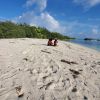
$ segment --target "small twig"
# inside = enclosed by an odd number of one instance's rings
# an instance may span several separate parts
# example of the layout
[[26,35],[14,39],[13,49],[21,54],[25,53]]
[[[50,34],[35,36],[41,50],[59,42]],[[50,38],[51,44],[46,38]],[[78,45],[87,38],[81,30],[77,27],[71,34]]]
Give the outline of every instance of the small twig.
[[63,59],[60,61],[68,64],[77,64],[79,63],[72,61],[68,61]]
[[51,52],[46,51],[42,50],[40,51],[51,54]]

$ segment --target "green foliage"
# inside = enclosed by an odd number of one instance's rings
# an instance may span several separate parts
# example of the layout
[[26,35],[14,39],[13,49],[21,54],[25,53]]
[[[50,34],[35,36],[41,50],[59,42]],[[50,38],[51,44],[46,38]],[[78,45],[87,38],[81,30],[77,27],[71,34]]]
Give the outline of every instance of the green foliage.
[[5,21],[7,22],[0,22],[0,38],[23,38],[27,37],[30,38],[44,38],[42,39],[51,38],[57,38],[63,40],[70,39],[70,37],[62,35],[62,34],[55,32],[51,32],[46,29],[46,28],[31,26],[24,23],[24,24],[19,23],[21,24],[16,24],[9,21]]

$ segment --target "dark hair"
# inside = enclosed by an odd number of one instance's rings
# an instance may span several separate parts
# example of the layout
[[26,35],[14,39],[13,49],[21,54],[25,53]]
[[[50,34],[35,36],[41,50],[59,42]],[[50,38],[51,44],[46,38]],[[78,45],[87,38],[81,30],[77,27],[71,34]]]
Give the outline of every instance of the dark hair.
[[49,41],[52,41],[54,39],[50,38]]
[[57,38],[56,38],[53,40],[57,41]]

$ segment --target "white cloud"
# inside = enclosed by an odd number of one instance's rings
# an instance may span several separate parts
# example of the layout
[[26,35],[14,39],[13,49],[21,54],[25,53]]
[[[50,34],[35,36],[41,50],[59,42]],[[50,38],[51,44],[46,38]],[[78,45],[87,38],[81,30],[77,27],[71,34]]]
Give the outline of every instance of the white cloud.
[[37,0],[27,0],[25,5],[28,7],[32,6],[36,1]]
[[99,34],[99,30],[97,28],[93,28],[92,31],[92,33],[96,35],[97,34]]
[[69,21],[71,22],[66,22],[67,32],[66,31],[67,34],[65,35],[68,35],[72,37],[75,37],[78,38],[76,37],[80,38],[89,37],[94,38],[92,37],[96,38],[100,38],[100,25],[98,25],[87,23],[82,23],[78,21]]
[[[36,26],[44,27],[51,31],[53,31],[57,32],[64,33],[67,35],[69,35],[73,37],[75,36],[78,37],[84,37],[91,34],[92,37],[94,33],[96,37],[97,36],[100,36],[99,34],[100,30],[97,30],[97,26],[96,28],[95,25],[90,24],[86,23],[82,23],[76,20],[77,21],[73,21],[67,22],[67,21],[62,23],[58,20],[53,17],[53,16],[48,13],[49,12],[43,11],[46,9],[47,5],[47,0],[27,0],[26,2],[26,6],[29,7],[36,5],[35,6],[37,7],[35,8],[31,11],[23,13],[22,15],[15,18],[14,21],[17,22],[22,23],[26,23],[33,26],[35,25]],[[80,0],[82,1],[78,0],[74,0],[74,2],[83,6],[86,8],[87,6],[91,7],[94,6],[99,3],[100,0]]]
[[13,21],[14,22],[22,23],[26,23],[33,26],[35,25],[36,26],[44,27],[51,31],[60,32],[61,33],[65,33],[67,29],[65,26],[61,25],[62,24],[51,15],[47,12],[43,10],[45,10],[47,6],[47,0],[27,0],[25,6],[29,8],[29,7],[34,6],[32,11],[26,12],[24,13],[20,16],[16,17]]
[[1,17],[0,15],[0,21],[6,21],[10,19],[3,17]]
[[47,0],[27,0],[25,5],[27,6],[25,7],[30,7],[34,5],[36,5],[36,9],[41,10],[39,11],[43,11],[47,6]]
[[55,29],[59,27],[59,22],[55,19],[48,13],[41,13],[41,17],[40,15],[43,25],[49,27],[51,29]]
[[78,21],[73,21],[67,22],[67,21],[63,23],[60,22],[52,16],[47,12],[41,12],[40,14],[36,14],[36,12],[33,11],[24,13],[20,16],[15,18],[14,21],[21,23],[26,23],[33,26],[36,25],[34,26],[39,26],[47,28],[48,30],[57,32],[64,33],[66,35],[68,35],[74,37],[81,37],[81,38],[89,36],[90,37],[100,37],[100,33],[99,26],[97,25],[92,24],[82,23]]
[[95,27],[91,28],[91,32],[90,37],[92,38],[96,38],[100,39],[100,28],[97,26],[93,26]]
[[51,31],[59,32],[64,33],[66,32],[67,28],[61,25],[59,21],[58,21],[48,13],[47,12],[43,12],[39,15],[35,15],[37,14],[33,12],[28,12],[23,14],[21,14],[23,15],[15,18],[15,22],[24,23],[25,23],[29,24],[33,26],[33,25],[38,26],[44,27]]
[[86,9],[84,10],[88,10],[88,9],[97,5],[100,4],[100,0],[73,0],[74,2],[75,3],[81,5]]

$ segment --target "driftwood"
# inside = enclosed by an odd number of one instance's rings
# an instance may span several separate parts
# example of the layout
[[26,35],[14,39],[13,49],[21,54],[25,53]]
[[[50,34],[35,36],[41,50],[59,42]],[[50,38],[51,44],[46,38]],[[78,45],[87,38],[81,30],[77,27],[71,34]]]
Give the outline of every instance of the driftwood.
[[51,54],[52,53],[47,51],[41,50],[41,52],[43,52]]
[[68,61],[63,59],[60,61],[68,64],[77,64],[79,63],[72,61]]
[[77,75],[81,74],[77,71],[72,69],[69,69],[73,74]]
[[23,90],[22,92],[22,88],[23,87],[19,86],[15,88],[16,90],[17,95],[18,93],[18,97],[22,97],[24,94]]

